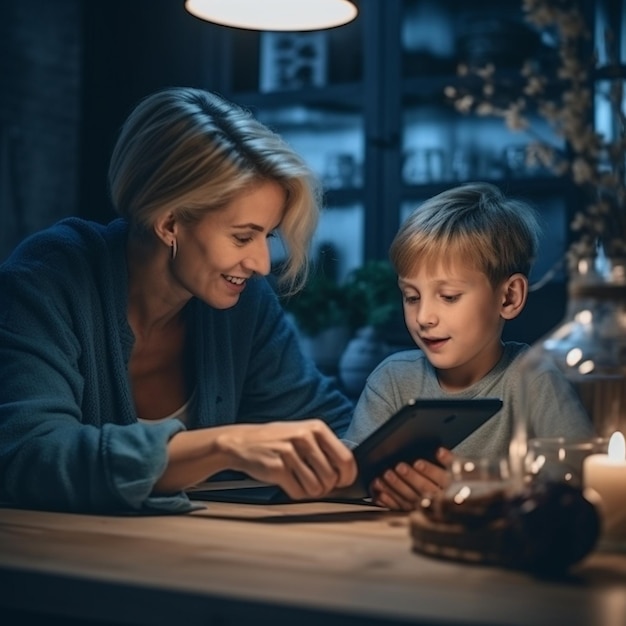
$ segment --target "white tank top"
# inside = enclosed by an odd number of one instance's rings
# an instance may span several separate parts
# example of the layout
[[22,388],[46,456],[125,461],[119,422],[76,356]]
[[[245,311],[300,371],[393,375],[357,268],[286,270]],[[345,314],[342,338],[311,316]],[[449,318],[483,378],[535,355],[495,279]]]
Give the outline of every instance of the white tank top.
[[195,394],[195,393],[178,409],[171,414],[162,418],[156,419],[147,419],[139,418],[138,421],[142,423],[151,424],[156,424],[173,419],[177,419],[187,426],[190,422],[189,408]]

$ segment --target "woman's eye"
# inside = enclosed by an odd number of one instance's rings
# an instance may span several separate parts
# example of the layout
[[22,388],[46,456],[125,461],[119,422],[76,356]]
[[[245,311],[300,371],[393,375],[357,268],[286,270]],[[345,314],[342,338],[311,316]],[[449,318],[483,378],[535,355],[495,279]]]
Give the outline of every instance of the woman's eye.
[[267,234],[267,238],[270,239],[276,238],[278,236],[276,232],[274,231],[272,231]]
[[239,243],[242,244],[246,244],[252,241],[252,237],[246,236],[235,236],[235,240]]

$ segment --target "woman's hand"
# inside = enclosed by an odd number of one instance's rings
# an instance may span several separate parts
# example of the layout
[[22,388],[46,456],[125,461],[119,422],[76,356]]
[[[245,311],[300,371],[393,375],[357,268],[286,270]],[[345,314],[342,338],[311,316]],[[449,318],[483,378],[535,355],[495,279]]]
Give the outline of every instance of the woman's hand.
[[370,486],[370,492],[375,503],[393,510],[409,511],[414,509],[423,497],[431,495],[445,488],[449,480],[447,469],[455,456],[450,451],[441,447],[437,452],[437,461],[442,464],[444,468],[423,459],[418,459],[412,464],[400,463],[393,469],[387,470],[384,474],[373,481]]
[[321,498],[336,488],[350,486],[357,478],[357,468],[352,452],[341,442],[325,422],[318,418],[298,421],[276,422],[256,425],[242,424],[224,428],[216,442],[219,449],[227,458],[226,466],[230,469],[241,471],[256,479],[280,486],[292,499]]

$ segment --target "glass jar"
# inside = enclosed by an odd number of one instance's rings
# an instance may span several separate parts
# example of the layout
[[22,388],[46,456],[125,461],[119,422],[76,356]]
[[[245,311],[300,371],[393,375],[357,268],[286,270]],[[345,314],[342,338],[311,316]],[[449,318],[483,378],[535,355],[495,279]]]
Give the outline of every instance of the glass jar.
[[[594,451],[598,451],[614,431],[626,433],[626,259],[606,258],[600,253],[597,258],[581,260],[569,279],[566,315],[558,326],[532,346],[524,357],[523,371],[536,370],[549,362],[560,370],[577,392],[592,421],[594,432]],[[512,473],[519,487],[533,475],[529,465],[529,450],[533,448],[529,441],[528,427],[529,409],[522,409],[516,418],[510,449],[510,458]],[[533,390],[529,387],[525,392],[525,397],[531,397]],[[566,436],[562,443],[568,444]]]

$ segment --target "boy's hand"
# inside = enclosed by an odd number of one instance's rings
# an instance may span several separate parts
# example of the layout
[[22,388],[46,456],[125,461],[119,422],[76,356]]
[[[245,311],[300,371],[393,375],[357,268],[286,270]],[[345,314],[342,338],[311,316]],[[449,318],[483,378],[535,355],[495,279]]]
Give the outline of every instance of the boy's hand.
[[393,469],[388,470],[381,476],[375,479],[370,486],[370,492],[374,502],[378,505],[394,510],[410,511],[414,509],[423,497],[433,494],[445,488],[449,481],[449,475],[447,469],[450,465],[454,456],[450,451],[441,447],[437,452],[437,461],[442,464],[444,468],[423,459],[418,459],[411,465],[404,463],[400,463]]

